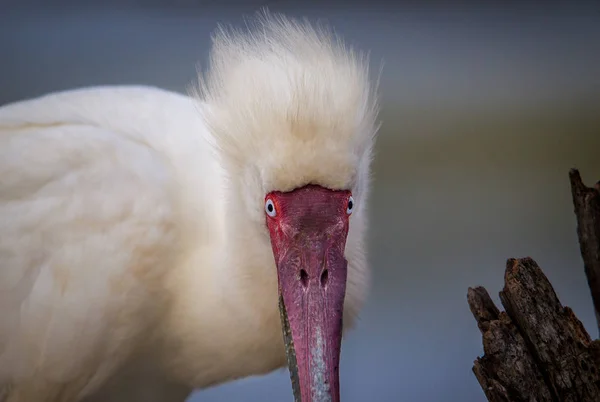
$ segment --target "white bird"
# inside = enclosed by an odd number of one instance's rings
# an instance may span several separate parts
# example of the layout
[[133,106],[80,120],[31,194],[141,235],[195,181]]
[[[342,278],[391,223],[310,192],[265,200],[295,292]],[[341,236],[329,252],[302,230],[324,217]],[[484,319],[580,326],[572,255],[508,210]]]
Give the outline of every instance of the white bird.
[[188,96],[149,87],[111,86],[69,90],[5,105],[0,110],[0,402],[184,401],[191,391],[243,377],[268,373],[287,365],[281,322],[291,329],[289,358],[296,359],[302,401],[339,401],[338,365],[343,322],[345,330],[351,327],[364,302],[370,277],[365,242],[372,151],[378,127],[377,82],[370,78],[367,58],[347,46],[328,30],[264,12],[248,30],[220,29],[214,37],[207,70],[199,74],[197,90]]

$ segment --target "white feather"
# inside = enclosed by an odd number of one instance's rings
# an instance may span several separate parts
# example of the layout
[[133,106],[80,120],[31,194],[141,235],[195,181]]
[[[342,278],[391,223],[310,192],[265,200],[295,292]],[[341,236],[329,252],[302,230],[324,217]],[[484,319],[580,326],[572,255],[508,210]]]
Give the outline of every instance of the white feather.
[[348,50],[328,33],[279,17],[263,14],[254,28],[246,33],[222,30],[215,38],[209,70],[201,76],[196,98],[147,87],[97,87],[57,93],[0,107],[0,378],[0,400],[15,402],[62,401],[183,400],[189,391],[241,377],[266,373],[285,365],[277,302],[277,284],[274,264],[263,214],[264,194],[271,190],[288,190],[310,183],[353,190],[355,204],[346,251],[349,269],[345,314],[347,327],[351,326],[366,296],[368,277],[365,248],[366,210],[371,153],[377,129],[375,87],[369,80],[366,59]]

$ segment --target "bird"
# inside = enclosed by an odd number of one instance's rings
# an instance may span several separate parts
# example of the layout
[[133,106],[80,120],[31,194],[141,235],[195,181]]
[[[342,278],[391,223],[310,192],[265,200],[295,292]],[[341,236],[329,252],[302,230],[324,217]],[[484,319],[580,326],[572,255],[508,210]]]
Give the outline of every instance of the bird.
[[367,299],[372,274],[367,252],[368,210],[375,144],[379,127],[379,79],[371,74],[369,55],[349,45],[327,25],[263,11],[250,21],[244,29],[222,25],[212,34],[207,67],[200,69],[188,91],[176,92],[149,85],[103,85],[65,89],[15,101],[0,107],[0,402],[184,401],[192,392],[250,376],[258,376],[296,365],[295,377],[303,402],[340,401],[339,366],[342,337],[354,327]]

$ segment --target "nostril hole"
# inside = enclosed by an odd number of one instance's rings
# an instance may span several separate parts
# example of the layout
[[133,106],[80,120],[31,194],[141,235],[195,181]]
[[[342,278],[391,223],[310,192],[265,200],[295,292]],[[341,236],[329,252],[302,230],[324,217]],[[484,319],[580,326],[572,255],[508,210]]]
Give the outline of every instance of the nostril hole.
[[305,289],[308,285],[308,276],[307,272],[303,269],[301,269],[300,274],[300,280],[304,288],[305,286]]
[[322,273],[320,278],[321,286],[324,287],[327,285],[328,279],[328,270],[326,269],[324,269]]

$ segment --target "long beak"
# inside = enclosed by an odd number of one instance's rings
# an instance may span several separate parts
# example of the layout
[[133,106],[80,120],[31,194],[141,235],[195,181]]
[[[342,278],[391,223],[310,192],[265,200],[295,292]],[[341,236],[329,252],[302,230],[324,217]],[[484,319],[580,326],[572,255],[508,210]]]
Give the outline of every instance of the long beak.
[[279,304],[288,363],[296,402],[340,402],[339,383],[339,367],[342,333],[342,322],[347,273],[347,263],[338,247],[329,248],[326,241],[303,241],[304,248],[292,246],[287,250],[307,250],[309,251],[288,252],[278,263],[279,293]]

